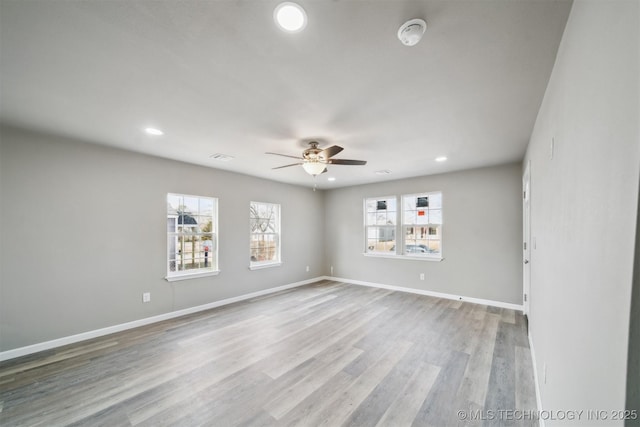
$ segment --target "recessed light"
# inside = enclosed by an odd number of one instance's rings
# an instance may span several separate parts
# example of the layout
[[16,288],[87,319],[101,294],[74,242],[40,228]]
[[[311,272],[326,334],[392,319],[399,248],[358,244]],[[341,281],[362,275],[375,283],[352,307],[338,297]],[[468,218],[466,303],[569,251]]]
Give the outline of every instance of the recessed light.
[[380,170],[373,172],[377,175],[384,175],[391,174],[391,171],[389,170]]
[[445,156],[442,156],[435,158],[435,161],[439,162],[443,162],[447,160],[447,157]]
[[149,127],[145,129],[145,132],[148,134],[156,136],[160,136],[164,134],[164,132],[158,129]]
[[336,179],[335,177],[334,177],[328,177],[327,180],[332,182],[337,180]]
[[274,9],[274,18],[279,27],[284,31],[293,33],[301,31],[306,27],[307,21],[307,17],[303,8],[297,4],[292,2],[282,2]]

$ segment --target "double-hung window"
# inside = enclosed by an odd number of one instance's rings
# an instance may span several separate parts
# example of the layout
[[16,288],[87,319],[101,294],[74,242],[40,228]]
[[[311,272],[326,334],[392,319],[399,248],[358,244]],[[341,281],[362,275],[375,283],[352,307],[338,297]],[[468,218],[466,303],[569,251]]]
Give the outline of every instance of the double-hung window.
[[167,197],[167,275],[166,280],[171,281],[180,280],[217,274],[218,270],[217,231],[218,233],[217,214],[218,203],[216,198],[169,193]]
[[440,257],[442,252],[442,194],[439,192],[427,193],[402,196],[402,218],[403,254],[411,256],[425,256],[423,257],[435,256]]
[[267,267],[277,266],[281,264],[280,212],[280,204],[257,202],[250,202],[250,268],[255,269]]
[[395,196],[390,197],[370,198],[365,201],[367,253],[395,253],[396,249],[397,200]]
[[365,254],[381,256],[442,260],[442,225],[443,221],[442,198],[442,192],[426,192],[424,193],[371,198],[365,199],[365,229],[366,243]]

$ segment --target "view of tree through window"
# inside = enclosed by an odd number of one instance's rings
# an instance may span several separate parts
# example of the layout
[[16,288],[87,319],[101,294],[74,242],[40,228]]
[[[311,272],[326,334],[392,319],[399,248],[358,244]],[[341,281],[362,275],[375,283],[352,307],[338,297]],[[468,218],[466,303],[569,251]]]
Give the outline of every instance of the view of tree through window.
[[212,198],[175,194],[167,194],[167,234],[168,262],[167,266],[168,276],[177,276],[190,273],[213,271],[217,271],[217,199]]
[[276,204],[256,202],[250,202],[250,266],[256,266],[274,264],[280,264],[280,205]]

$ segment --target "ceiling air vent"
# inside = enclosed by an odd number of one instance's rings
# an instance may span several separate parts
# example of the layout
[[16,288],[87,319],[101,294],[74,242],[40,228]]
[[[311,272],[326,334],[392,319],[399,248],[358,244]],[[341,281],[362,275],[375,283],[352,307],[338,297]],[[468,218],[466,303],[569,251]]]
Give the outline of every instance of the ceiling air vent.
[[222,161],[226,162],[231,160],[235,158],[232,156],[227,155],[219,153],[218,153],[210,155],[210,158],[218,161]]

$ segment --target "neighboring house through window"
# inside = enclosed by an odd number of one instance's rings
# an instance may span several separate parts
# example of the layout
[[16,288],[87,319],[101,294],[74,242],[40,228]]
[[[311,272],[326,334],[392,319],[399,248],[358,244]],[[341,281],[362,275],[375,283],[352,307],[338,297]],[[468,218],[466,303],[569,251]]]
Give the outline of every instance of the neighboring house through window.
[[403,239],[403,253],[406,255],[429,256],[430,255],[441,256],[442,204],[442,194],[438,192],[411,195],[402,195],[402,202],[403,210],[402,217]]
[[[381,256],[420,258],[442,260],[442,192],[430,192],[409,195],[368,198],[364,201],[365,219],[365,236],[366,241],[365,254]],[[395,236],[402,236],[398,240]]]
[[250,202],[250,268],[254,269],[281,265],[281,247],[280,224],[280,215],[281,209],[279,204],[256,202]]
[[366,219],[365,217],[366,226],[367,252],[372,253],[383,253],[387,254],[396,252],[396,238],[397,206],[396,196],[388,197],[372,198],[365,200]]
[[217,217],[218,202],[216,198],[176,194],[169,193],[167,199],[167,280],[172,281],[217,274],[218,268],[217,234],[218,230]]

